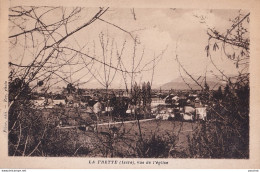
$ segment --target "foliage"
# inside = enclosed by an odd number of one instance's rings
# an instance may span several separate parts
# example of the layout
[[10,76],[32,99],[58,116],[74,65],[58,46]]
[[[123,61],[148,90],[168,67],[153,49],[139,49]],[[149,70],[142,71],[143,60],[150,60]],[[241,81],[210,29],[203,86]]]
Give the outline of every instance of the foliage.
[[[109,8],[99,8],[93,9],[93,13],[85,14],[90,10],[78,7],[69,8],[59,7],[52,7],[14,6],[9,9],[10,33],[9,37],[10,49],[10,58],[9,67],[10,67],[9,86],[9,155],[13,156],[76,156],[80,154],[88,155],[90,152],[88,145],[81,144],[79,139],[77,130],[69,131],[59,130],[58,124],[62,118],[69,118],[65,112],[66,107],[48,109],[45,107],[33,107],[30,98],[32,90],[40,87],[45,93],[34,93],[34,100],[41,96],[47,98],[53,98],[53,95],[47,93],[48,89],[55,84],[62,82],[68,83],[66,88],[69,95],[76,92],[75,83],[72,80],[73,75],[85,69],[88,69],[84,76],[91,75],[88,81],[94,78],[100,82],[107,90],[118,72],[122,72],[127,89],[126,76],[131,75],[131,83],[134,83],[134,76],[144,71],[149,71],[149,64],[154,61],[152,70],[161,58],[165,50],[159,55],[149,62],[145,63],[144,66],[140,65],[144,54],[144,49],[139,59],[136,58],[137,44],[140,44],[136,37],[126,30],[101,18],[106,13],[110,11]],[[97,20],[120,30],[133,38],[135,46],[132,59],[133,61],[132,70],[126,69],[127,65],[123,64],[122,58],[126,42],[124,42],[121,48],[117,42],[102,33],[98,36],[102,50],[102,59],[99,58],[96,52],[95,41],[92,56],[87,45],[78,45],[76,37],[94,23]],[[148,113],[151,100],[151,86],[148,82],[142,89],[136,84],[134,89],[133,104],[139,107],[139,113]],[[117,99],[114,105],[115,116],[121,116],[125,114],[127,102],[122,99]],[[104,77],[99,74],[100,67],[95,68],[96,64],[104,68]],[[110,143],[113,139],[107,139],[99,140],[98,144],[105,144],[106,141]],[[93,138],[98,139],[99,132],[94,133]],[[75,109],[76,115],[80,116],[80,109]],[[64,72],[68,66],[70,67],[70,72]],[[71,68],[77,64],[76,71]],[[82,90],[78,89],[78,94],[82,94]],[[51,15],[52,20],[48,20]],[[135,59],[139,63],[134,63]],[[56,98],[61,97],[57,94]]]
[[[209,100],[209,108],[208,115],[212,118],[208,121],[202,123],[200,129],[191,137],[189,137],[189,156],[198,158],[249,158],[249,82],[249,73],[248,69],[249,63],[249,41],[250,43],[249,34],[249,30],[245,27],[249,22],[249,17],[250,13],[244,15],[239,12],[238,16],[233,20],[231,20],[232,24],[231,28],[227,29],[227,32],[221,34],[218,30],[208,28],[209,43],[206,47],[207,55],[211,60],[212,63],[225,80],[226,84],[223,95],[220,86],[217,92]],[[222,51],[230,61],[234,61],[239,73],[237,76],[231,77],[226,76],[216,65],[212,59],[211,51]],[[223,48],[219,49],[221,43]],[[212,41],[216,41],[213,44]]]
[[141,114],[145,116],[150,113],[151,108],[150,104],[151,106],[151,87],[150,82],[145,83],[145,81],[142,85],[142,88],[139,87],[135,81],[135,85],[134,83],[133,88],[131,94],[131,104],[135,106],[138,114],[141,115]]
[[215,99],[220,100],[222,99],[223,95],[221,86],[220,85],[217,91],[214,91],[213,96]]
[[9,102],[16,100],[29,100],[30,98],[31,90],[28,84],[24,80],[19,78],[15,78],[14,80],[10,80],[9,83]]
[[136,144],[137,144],[137,151],[138,157],[145,158],[166,158],[172,155],[170,155],[171,148],[175,146],[176,142],[176,136],[170,136],[168,135],[160,136],[155,133],[154,133],[148,138],[143,140],[139,140]]
[[113,117],[119,117],[123,120],[125,120],[126,116],[126,112],[128,105],[128,101],[130,100],[123,98],[125,97],[119,97],[115,98],[115,99],[112,104],[113,108]]
[[76,88],[72,85],[74,84],[69,83],[67,86],[68,95],[69,94],[70,94],[76,91]]

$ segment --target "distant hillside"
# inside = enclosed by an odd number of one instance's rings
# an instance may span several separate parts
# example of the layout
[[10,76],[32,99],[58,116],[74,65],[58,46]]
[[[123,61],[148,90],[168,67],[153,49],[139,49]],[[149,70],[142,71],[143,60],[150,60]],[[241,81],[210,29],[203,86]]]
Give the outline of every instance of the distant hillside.
[[[185,79],[185,83],[181,77],[178,78],[170,82],[166,83],[161,86],[161,89],[166,90],[174,89],[179,90],[183,90],[190,89],[190,87],[195,90],[201,89],[201,87],[196,84],[191,78],[183,78]],[[214,90],[218,89],[219,86],[222,86],[226,85],[222,82],[220,82],[215,78],[208,77],[207,80],[207,84],[208,84],[210,89],[214,89]],[[200,85],[204,86],[204,83],[205,81],[203,77],[193,77],[197,79],[198,83],[203,83]],[[187,82],[189,85],[189,86],[186,84]]]

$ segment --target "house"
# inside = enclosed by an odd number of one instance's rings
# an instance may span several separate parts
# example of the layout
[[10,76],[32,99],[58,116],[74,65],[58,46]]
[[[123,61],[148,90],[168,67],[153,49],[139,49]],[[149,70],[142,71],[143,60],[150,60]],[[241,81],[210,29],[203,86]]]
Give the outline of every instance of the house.
[[170,118],[174,118],[174,114],[170,114],[166,113],[164,114],[160,114],[156,115],[156,119],[167,120]]
[[183,120],[189,121],[193,121],[194,119],[193,115],[189,113],[181,113]]
[[92,99],[93,98],[89,95],[84,95],[80,97],[80,103],[81,105],[86,107],[87,105],[88,107],[89,103]]
[[207,118],[207,116],[206,107],[199,107],[201,108],[196,108],[196,119],[200,119],[205,121]]
[[177,101],[180,99],[178,96],[174,96],[173,98],[172,96],[172,100],[176,102]]
[[165,100],[158,98],[152,98],[151,107],[157,107],[159,105],[165,105]]
[[191,113],[191,114],[195,113],[195,108],[194,108],[190,106],[185,106],[184,109],[184,113]]
[[95,103],[93,107],[93,112],[97,114],[101,112],[102,110],[102,105],[99,101]]
[[173,118],[175,117],[174,110],[173,108],[166,107],[169,105],[161,105],[157,110],[157,112],[153,115],[156,115],[156,119],[168,120],[169,118]]
[[65,99],[54,99],[53,102],[54,105],[65,105],[66,103]]
[[65,105],[66,103],[65,98],[66,97],[59,94],[58,94],[54,96],[53,95],[52,104],[55,105]]
[[136,107],[133,105],[128,105],[128,107],[126,111],[126,114],[134,114],[135,112]]
[[181,113],[181,114],[183,118],[183,120],[189,120],[193,121],[194,120],[195,108],[194,108],[190,106],[185,106],[184,109],[184,113]]
[[105,107],[105,112],[112,112],[113,111],[113,107],[109,106],[107,107]]
[[46,102],[45,97],[40,97],[32,101],[34,105],[40,107],[44,106]]

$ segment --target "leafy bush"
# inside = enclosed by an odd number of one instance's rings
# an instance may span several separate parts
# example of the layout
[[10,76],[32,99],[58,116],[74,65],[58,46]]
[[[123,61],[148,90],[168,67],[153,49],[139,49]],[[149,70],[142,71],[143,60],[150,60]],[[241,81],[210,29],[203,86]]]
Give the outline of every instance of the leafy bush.
[[139,140],[137,143],[137,153],[138,157],[145,158],[164,158],[168,157],[171,149],[171,146],[175,145],[175,139],[174,137],[172,138],[166,136],[162,137],[155,134],[153,134],[150,138],[143,140]]
[[215,102],[217,105],[208,112],[211,117],[211,120],[201,123],[200,130],[196,131],[193,136],[188,138],[189,142],[189,157],[210,158],[249,158],[249,90],[247,86],[235,89],[233,92],[230,92],[223,98],[221,102]]

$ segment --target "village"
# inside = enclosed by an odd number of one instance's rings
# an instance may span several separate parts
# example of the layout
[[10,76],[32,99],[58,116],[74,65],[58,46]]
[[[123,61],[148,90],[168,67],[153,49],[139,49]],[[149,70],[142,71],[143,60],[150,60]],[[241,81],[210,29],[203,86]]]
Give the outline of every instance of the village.
[[[52,93],[46,94],[34,93],[31,101],[34,108],[49,110],[47,109],[64,108],[67,114],[60,120],[59,125],[60,127],[77,126],[87,126],[96,122],[100,123],[126,122],[128,121],[154,119],[159,120],[167,120],[186,121],[190,122],[195,121],[207,121],[207,105],[200,98],[201,91],[169,90],[152,90],[151,93],[150,102],[146,103],[144,112],[144,100],[141,100],[140,103],[134,104],[132,103],[133,99],[132,95],[121,89],[113,89],[109,90],[101,89],[79,89],[75,92],[71,92],[64,88],[59,90],[60,93]],[[80,122],[76,119],[84,119]]]
[[158,8],[120,8],[106,7],[86,8],[82,7],[30,6],[14,6],[9,9],[8,23],[9,33],[8,70],[8,147],[8,156],[77,157],[174,158],[249,158],[249,95],[250,91],[249,78],[250,41],[249,22],[250,12],[245,10],[193,9]]

